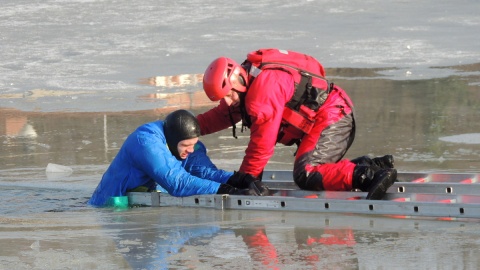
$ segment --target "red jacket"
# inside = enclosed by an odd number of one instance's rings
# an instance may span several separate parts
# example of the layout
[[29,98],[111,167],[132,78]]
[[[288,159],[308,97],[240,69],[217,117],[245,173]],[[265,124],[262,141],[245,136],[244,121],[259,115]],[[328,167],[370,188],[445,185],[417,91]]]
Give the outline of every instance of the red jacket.
[[[257,77],[249,87],[245,102],[246,110],[252,120],[250,140],[247,148],[245,152],[246,153],[239,171],[251,174],[257,176],[262,172],[268,161],[273,155],[279,129],[282,120],[283,110],[287,101],[292,97],[294,90],[294,81],[292,76],[284,71],[278,70],[265,70]],[[222,130],[231,126],[231,124],[227,103],[222,99],[217,107],[197,116],[200,124],[202,135],[209,134]],[[238,108],[232,110],[235,123],[241,120],[241,116]]]

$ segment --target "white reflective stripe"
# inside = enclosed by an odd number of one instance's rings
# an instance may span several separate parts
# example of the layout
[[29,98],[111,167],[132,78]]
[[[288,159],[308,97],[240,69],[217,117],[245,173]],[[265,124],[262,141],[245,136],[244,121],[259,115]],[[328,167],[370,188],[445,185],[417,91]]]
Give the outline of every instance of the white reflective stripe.
[[250,75],[254,77],[256,77],[260,74],[262,70],[252,65],[250,69],[249,74]]
[[288,54],[288,51],[287,50],[283,50],[279,49],[279,52],[283,54]]

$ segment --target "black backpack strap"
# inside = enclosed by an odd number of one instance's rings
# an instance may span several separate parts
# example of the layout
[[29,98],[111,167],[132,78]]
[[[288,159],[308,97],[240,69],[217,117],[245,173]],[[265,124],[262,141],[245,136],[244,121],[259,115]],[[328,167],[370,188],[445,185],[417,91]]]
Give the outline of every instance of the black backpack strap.
[[301,76],[301,79],[299,83],[295,85],[295,90],[293,95],[289,102],[288,101],[287,106],[293,109],[298,111],[300,106],[304,103],[307,98],[307,94],[312,87],[312,76],[307,73],[303,72],[300,72]]

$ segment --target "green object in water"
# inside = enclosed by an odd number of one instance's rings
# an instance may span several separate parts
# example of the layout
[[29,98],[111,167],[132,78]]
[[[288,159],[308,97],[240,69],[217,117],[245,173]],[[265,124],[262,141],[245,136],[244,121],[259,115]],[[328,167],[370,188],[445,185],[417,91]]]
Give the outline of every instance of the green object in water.
[[110,206],[116,208],[120,208],[124,209],[129,207],[129,203],[128,196],[117,196],[115,197],[111,197],[109,200],[108,206]]

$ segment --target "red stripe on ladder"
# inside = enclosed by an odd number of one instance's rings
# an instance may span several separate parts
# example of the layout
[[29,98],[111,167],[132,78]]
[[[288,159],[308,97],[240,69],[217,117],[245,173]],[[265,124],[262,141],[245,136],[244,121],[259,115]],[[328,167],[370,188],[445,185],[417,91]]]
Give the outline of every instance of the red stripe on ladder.
[[426,178],[420,178],[413,180],[410,182],[415,183],[421,183],[428,182],[428,179]]

